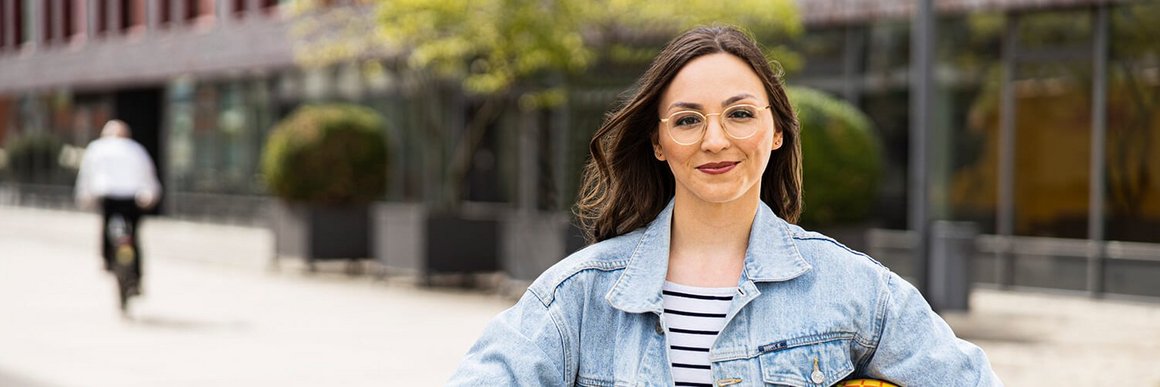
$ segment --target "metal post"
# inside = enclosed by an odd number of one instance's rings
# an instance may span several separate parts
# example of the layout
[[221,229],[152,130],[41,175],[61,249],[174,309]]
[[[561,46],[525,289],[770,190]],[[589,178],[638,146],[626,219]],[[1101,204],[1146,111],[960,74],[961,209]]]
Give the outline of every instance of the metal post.
[[1089,211],[1088,232],[1089,237],[1087,283],[1088,289],[1093,297],[1100,297],[1104,290],[1104,274],[1105,232],[1104,228],[1105,174],[1106,114],[1108,43],[1108,9],[1106,5],[1100,5],[1095,8],[1095,13],[1092,18],[1093,42],[1092,128],[1091,145]]
[[929,217],[928,178],[927,174],[928,136],[931,124],[931,99],[933,95],[933,80],[932,71],[933,63],[934,29],[933,0],[919,0],[913,16],[911,35],[911,64],[912,78],[910,84],[910,106],[911,104],[909,179],[909,228],[914,231],[917,241],[913,255],[917,277],[916,287],[924,294],[928,294],[930,272],[928,272],[929,246]]
[[518,196],[517,201],[519,210],[525,213],[532,213],[538,206],[538,167],[537,163],[538,157],[539,131],[535,108],[521,108],[519,110],[519,123],[517,127],[519,142],[519,153]]
[[568,164],[571,159],[571,150],[569,145],[571,138],[570,112],[569,105],[563,104],[553,108],[551,113],[553,134],[550,138],[552,142],[552,151],[554,155],[554,169],[553,173],[555,189],[555,201],[552,206],[552,210],[566,209],[570,208],[569,197],[565,194],[570,180]]
[[845,31],[843,61],[843,97],[850,105],[857,106],[860,104],[860,94],[862,87],[861,66],[865,45],[865,40],[862,33],[866,27],[861,25],[847,25]]
[[1002,53],[1003,70],[1001,92],[1001,113],[998,164],[998,202],[996,218],[1000,245],[996,251],[996,281],[1001,287],[1008,288],[1014,284],[1014,263],[1012,238],[1014,233],[1014,218],[1015,198],[1014,194],[1016,137],[1015,133],[1016,117],[1015,89],[1014,85],[1017,68],[1017,43],[1020,14],[1010,12],[1007,17]]

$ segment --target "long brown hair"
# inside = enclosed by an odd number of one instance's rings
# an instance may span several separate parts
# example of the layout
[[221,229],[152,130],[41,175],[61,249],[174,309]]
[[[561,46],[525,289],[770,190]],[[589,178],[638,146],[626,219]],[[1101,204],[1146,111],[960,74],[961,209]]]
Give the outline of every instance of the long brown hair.
[[798,122],[781,83],[780,74],[775,72],[752,37],[732,26],[712,26],[695,28],[680,35],[668,43],[629,92],[623,105],[609,114],[590,142],[590,157],[585,167],[575,212],[589,242],[597,242],[621,235],[646,225],[665,207],[675,191],[674,177],[667,164],[655,159],[652,146],[658,135],[658,105],[660,97],[680,69],[693,59],[715,53],[729,53],[747,62],[761,80],[771,104],[775,127],[783,131],[783,145],[772,154],[761,179],[761,199],[780,217],[790,222],[796,222],[802,209],[801,176],[801,154]]

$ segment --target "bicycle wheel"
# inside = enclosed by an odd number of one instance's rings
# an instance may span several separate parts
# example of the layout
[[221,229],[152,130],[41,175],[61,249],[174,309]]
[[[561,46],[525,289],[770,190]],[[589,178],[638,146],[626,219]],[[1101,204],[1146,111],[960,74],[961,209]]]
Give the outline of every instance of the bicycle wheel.
[[120,308],[123,313],[127,313],[129,299],[139,293],[139,274],[135,268],[136,252],[130,244],[122,244],[117,247],[114,262],[114,274],[116,278],[118,287],[118,297]]

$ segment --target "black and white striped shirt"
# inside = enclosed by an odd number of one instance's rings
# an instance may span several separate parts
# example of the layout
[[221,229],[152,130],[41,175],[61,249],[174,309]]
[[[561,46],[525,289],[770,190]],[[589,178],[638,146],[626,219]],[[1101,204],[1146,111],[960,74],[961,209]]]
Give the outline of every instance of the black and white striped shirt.
[[726,314],[731,304],[735,288],[709,288],[685,286],[666,281],[663,287],[663,302],[664,312],[662,316],[668,329],[669,357],[671,362],[674,381],[676,386],[712,386],[712,379],[710,371],[709,350],[725,323]]

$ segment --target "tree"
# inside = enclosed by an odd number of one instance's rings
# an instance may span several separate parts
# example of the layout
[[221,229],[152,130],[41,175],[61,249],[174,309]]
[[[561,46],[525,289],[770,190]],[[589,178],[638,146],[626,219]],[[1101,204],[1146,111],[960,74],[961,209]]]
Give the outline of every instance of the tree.
[[[666,38],[697,24],[728,23],[748,28],[756,36],[778,40],[800,34],[802,27],[793,0],[734,0],[726,6],[711,1],[657,2],[642,0],[383,0],[361,2],[361,6],[350,8],[319,7],[320,1],[302,1],[295,13],[298,21],[294,27],[299,61],[309,66],[322,66],[345,61],[387,57],[397,58],[403,69],[419,73],[418,80],[456,82],[473,97],[481,99],[480,107],[460,136],[448,136],[443,128],[432,128],[431,133],[455,142],[453,156],[445,176],[452,185],[461,181],[489,123],[494,122],[510,103],[523,111],[561,104],[564,98],[560,75],[583,72],[596,62],[634,56],[634,50],[654,51]],[[766,52],[784,64],[795,66],[800,60],[783,44],[774,44]]]

